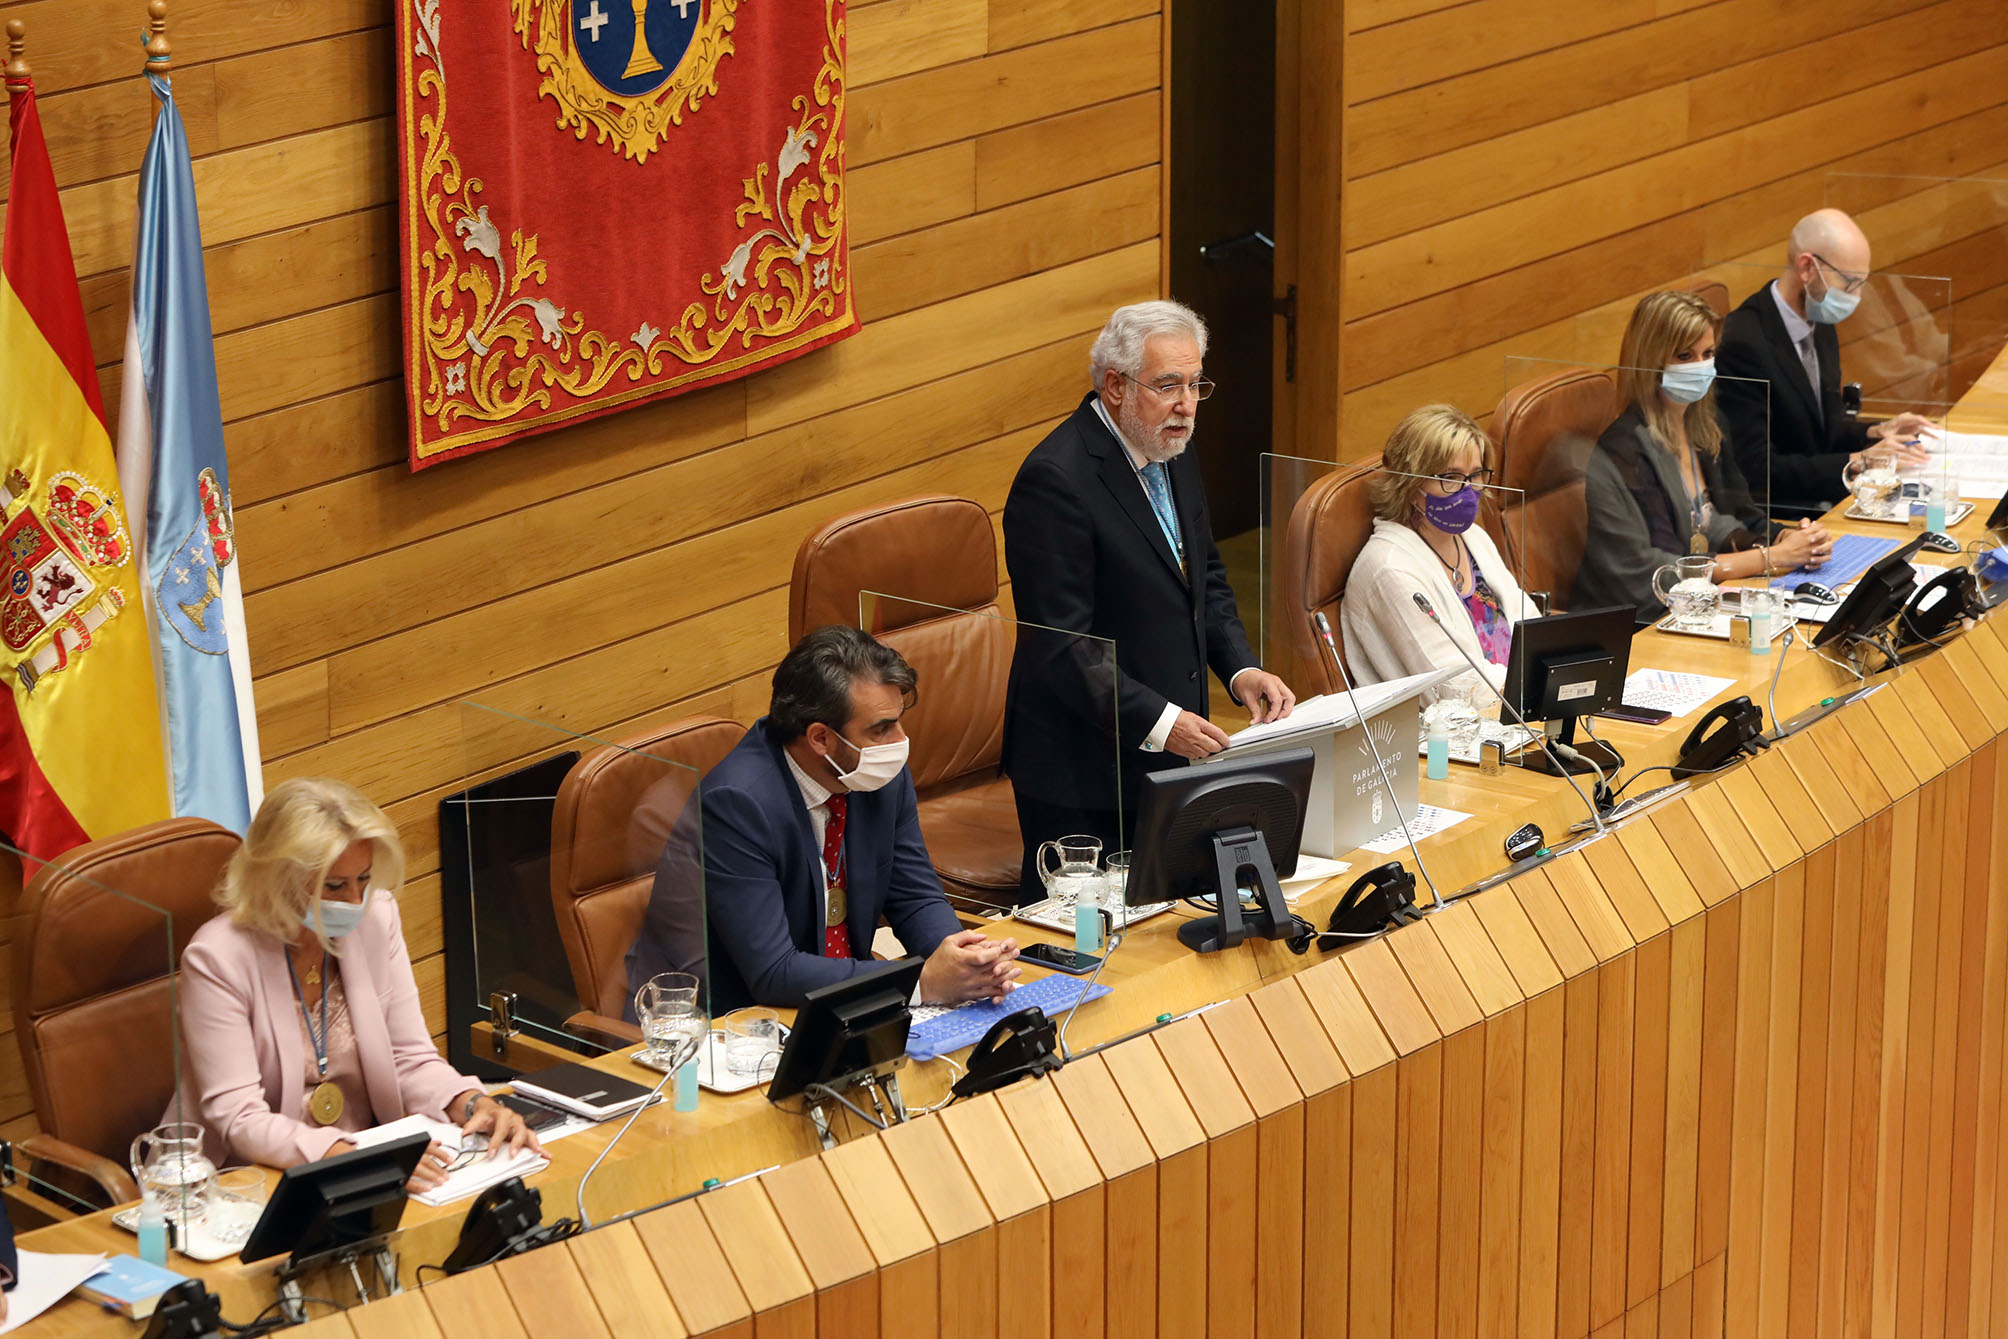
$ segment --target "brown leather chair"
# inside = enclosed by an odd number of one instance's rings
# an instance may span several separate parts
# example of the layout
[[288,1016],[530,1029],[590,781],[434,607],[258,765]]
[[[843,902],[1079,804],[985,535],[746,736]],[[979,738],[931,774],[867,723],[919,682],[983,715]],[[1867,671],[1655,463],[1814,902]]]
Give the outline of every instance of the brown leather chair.
[[1702,297],[1710,306],[1718,320],[1726,316],[1730,309],[1730,293],[1725,281],[1713,277],[1701,277],[1685,285],[1686,290]]
[[14,946],[14,1025],[39,1132],[15,1145],[36,1178],[85,1201],[111,1206],[138,1198],[127,1167],[132,1138],[156,1124],[174,1094],[177,1043],[169,977],[189,939],[217,910],[212,896],[225,864],[241,842],[237,835],[207,820],[178,817],[78,847],[39,869],[26,886]]
[[1513,386],[1496,407],[1490,428],[1500,459],[1500,483],[1522,493],[1521,501],[1507,504],[1502,520],[1508,558],[1518,565],[1523,589],[1548,592],[1555,608],[1565,607],[1581,560],[1587,527],[1583,471],[1593,445],[1618,414],[1615,378],[1604,369],[1569,368]]
[[1293,504],[1285,529],[1279,576],[1281,637],[1271,636],[1272,652],[1279,643],[1289,654],[1289,680],[1301,696],[1342,690],[1343,685],[1312,625],[1312,615],[1322,611],[1329,621],[1340,655],[1345,655],[1340,620],[1343,592],[1353,566],[1371,533],[1374,519],[1369,491],[1371,481],[1381,466],[1379,456],[1339,465],[1313,482]]
[[869,632],[901,653],[919,674],[919,703],[904,717],[923,833],[937,873],[951,897],[987,906],[1014,904],[1023,849],[1010,782],[999,774],[1004,706],[1016,625],[1001,616],[994,531],[987,511],[972,499],[929,495],[853,513],[825,524],[803,541],[796,558],[791,590],[789,635],[792,643],[816,627],[837,624],[860,626],[860,593],[877,593],[861,612]]
[[581,1008],[566,1026],[581,1035],[622,1041],[639,1039],[639,1028],[622,1020],[627,993],[626,954],[640,931],[659,858],[671,832],[703,776],[741,740],[746,728],[732,721],[700,715],[590,750],[572,767],[559,788],[552,822],[551,889],[554,910]]

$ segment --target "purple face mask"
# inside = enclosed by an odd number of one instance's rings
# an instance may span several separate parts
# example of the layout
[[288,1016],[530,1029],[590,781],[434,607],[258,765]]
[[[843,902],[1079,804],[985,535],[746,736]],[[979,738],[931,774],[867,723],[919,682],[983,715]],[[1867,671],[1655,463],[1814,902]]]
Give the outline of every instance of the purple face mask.
[[1429,522],[1445,533],[1460,534],[1469,529],[1476,519],[1480,508],[1480,499],[1476,488],[1468,485],[1447,497],[1425,492],[1423,499],[1424,513]]

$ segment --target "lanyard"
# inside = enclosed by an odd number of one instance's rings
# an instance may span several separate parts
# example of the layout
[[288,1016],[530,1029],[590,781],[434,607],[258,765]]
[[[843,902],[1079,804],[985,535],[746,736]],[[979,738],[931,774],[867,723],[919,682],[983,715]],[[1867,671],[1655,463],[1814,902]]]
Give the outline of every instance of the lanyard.
[[1705,530],[1702,494],[1704,483],[1697,452],[1690,437],[1687,444],[1693,469],[1694,486],[1689,498],[1693,527],[1689,548],[1693,554],[1700,555],[1707,553],[1708,542]]
[[328,970],[328,954],[324,948],[322,973],[323,981],[320,1008],[320,1032],[316,1034],[312,1018],[307,1011],[302,990],[290,956],[290,951],[286,951],[286,961],[293,991],[315,1052],[319,1079],[325,1080],[328,1068],[327,1045],[327,996],[330,985]]

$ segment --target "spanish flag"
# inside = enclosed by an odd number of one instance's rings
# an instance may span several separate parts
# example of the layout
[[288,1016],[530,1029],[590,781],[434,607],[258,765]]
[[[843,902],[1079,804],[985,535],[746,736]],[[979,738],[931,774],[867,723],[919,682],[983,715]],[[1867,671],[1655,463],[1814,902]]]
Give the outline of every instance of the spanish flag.
[[170,815],[154,670],[137,571],[61,207],[29,79],[9,76],[11,177],[0,257],[0,681],[0,836],[35,858],[48,859],[82,842]]

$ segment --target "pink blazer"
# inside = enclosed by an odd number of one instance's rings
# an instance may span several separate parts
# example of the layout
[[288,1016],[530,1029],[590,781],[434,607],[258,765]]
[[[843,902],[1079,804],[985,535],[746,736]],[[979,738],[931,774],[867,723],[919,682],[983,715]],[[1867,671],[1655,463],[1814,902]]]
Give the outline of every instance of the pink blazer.
[[[304,1119],[302,1087],[311,1059],[301,1032],[300,1017],[280,941],[217,915],[199,929],[185,948],[178,985],[182,1049],[181,1117],[204,1126],[207,1153],[221,1165],[248,1163],[283,1168],[322,1157],[347,1134]],[[444,1108],[455,1096],[481,1086],[442,1060],[426,1028],[395,898],[378,893],[359,927],[343,943],[340,970],[375,1122],[382,1123],[413,1113],[454,1119]]]

